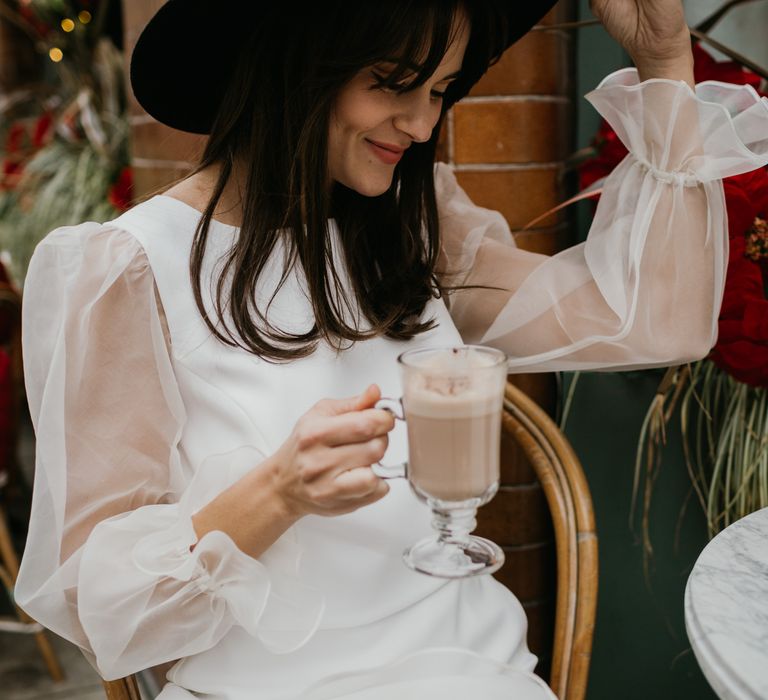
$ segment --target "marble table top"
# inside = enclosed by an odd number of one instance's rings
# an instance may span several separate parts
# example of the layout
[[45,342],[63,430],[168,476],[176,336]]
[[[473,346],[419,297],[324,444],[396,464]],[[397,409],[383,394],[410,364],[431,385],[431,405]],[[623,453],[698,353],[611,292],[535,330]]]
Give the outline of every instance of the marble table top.
[[703,673],[720,698],[727,700],[763,700],[768,698],[768,508],[764,508],[736,522],[717,535],[702,551],[688,579],[685,595],[685,618],[688,637]]

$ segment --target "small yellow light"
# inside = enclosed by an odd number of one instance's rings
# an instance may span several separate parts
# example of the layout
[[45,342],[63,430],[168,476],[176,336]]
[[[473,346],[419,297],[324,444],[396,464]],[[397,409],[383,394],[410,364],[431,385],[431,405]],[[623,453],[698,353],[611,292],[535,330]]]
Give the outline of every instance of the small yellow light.
[[62,50],[56,47],[52,47],[49,52],[49,58],[54,62],[60,62],[63,58],[63,54]]
[[86,11],[82,11],[78,14],[78,18],[81,23],[86,24],[90,22],[92,18],[92,16],[90,12]]
[[73,20],[66,18],[61,21],[61,26],[64,32],[71,32],[75,29],[75,24]]

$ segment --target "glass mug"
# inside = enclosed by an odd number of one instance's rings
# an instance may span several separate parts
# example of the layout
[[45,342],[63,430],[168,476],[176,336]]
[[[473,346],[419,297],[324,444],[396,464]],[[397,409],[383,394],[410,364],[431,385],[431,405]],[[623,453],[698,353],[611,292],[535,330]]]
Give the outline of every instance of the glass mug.
[[403,389],[401,399],[382,398],[376,405],[406,423],[409,446],[407,463],[389,466],[378,463],[372,469],[381,478],[407,478],[414,493],[431,508],[436,535],[418,542],[403,552],[404,563],[414,570],[437,577],[456,578],[492,573],[500,568],[504,561],[503,550],[492,541],[469,534],[475,529],[477,508],[489,502],[498,491],[501,418],[507,373],[506,355],[499,350],[478,346],[458,346],[407,351],[398,357]]

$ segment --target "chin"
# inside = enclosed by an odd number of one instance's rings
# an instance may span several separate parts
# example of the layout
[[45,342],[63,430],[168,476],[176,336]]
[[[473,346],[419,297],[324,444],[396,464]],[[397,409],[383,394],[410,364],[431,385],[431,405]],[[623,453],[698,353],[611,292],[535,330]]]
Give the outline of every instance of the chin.
[[377,197],[382,195],[386,193],[390,187],[391,181],[383,186],[370,186],[358,188],[354,190],[363,196],[370,197]]
[[345,181],[339,181],[345,186],[363,196],[368,197],[377,197],[387,192],[391,185],[394,173],[392,171],[387,174],[379,173],[363,176],[345,179]]

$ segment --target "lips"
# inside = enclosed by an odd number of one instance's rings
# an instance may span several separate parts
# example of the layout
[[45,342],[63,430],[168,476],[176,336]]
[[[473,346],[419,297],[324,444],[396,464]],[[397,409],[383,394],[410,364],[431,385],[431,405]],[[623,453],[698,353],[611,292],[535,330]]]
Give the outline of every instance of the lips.
[[365,139],[366,142],[375,155],[383,162],[390,165],[395,164],[400,160],[405,150],[405,149],[392,144],[381,142],[373,141],[369,139]]

